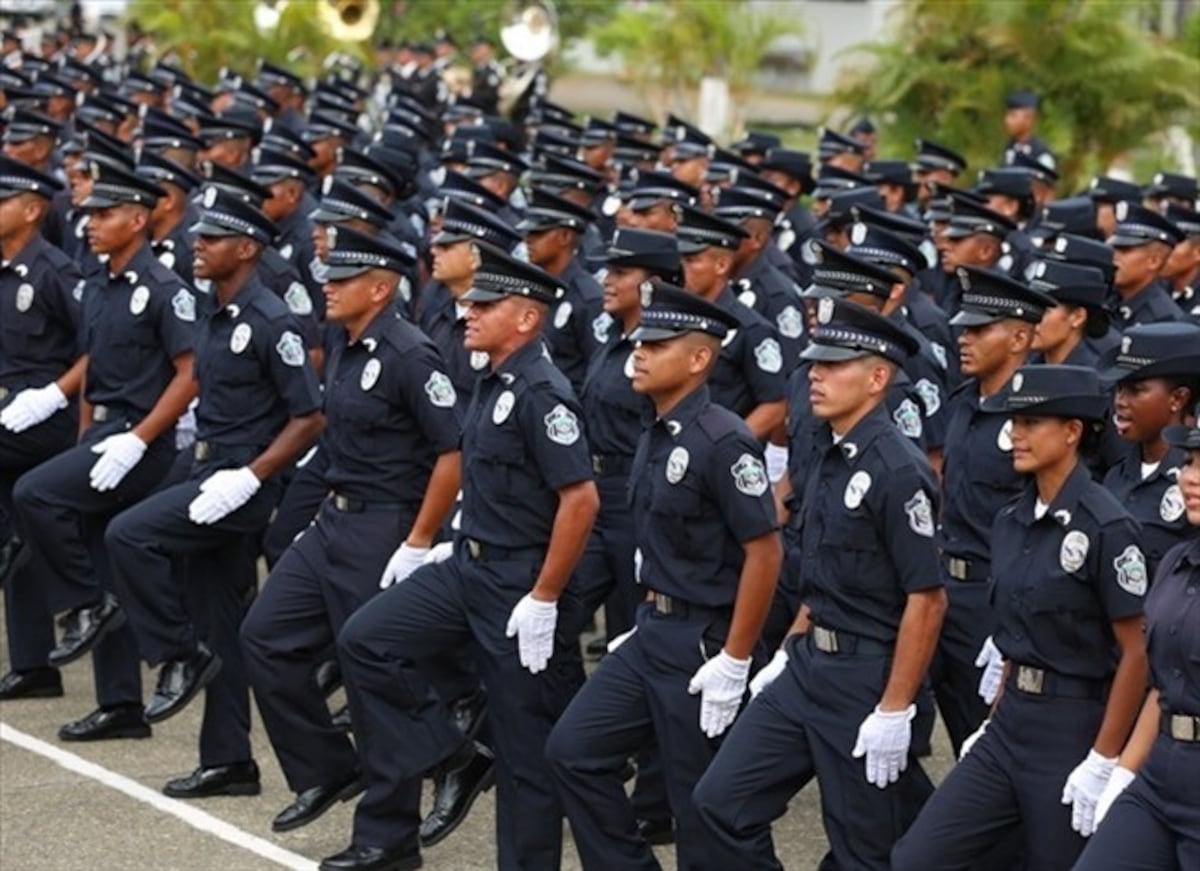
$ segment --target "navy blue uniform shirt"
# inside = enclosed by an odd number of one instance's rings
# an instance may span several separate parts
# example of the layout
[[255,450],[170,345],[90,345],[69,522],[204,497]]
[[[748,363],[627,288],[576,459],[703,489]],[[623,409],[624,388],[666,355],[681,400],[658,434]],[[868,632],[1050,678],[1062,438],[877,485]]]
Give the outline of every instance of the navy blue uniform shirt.
[[1146,479],[1142,476],[1140,448],[1136,445],[1127,445],[1121,460],[1107,471],[1103,481],[1104,487],[1110,491],[1140,525],[1142,532],[1141,542],[1152,576],[1160,560],[1169,550],[1190,534],[1191,529],[1187,522],[1184,502],[1178,481],[1179,475],[1188,455],[1179,447],[1170,447],[1153,472]]
[[750,263],[742,275],[733,282],[738,301],[755,311],[775,327],[784,356],[784,375],[790,374],[800,363],[799,355],[807,343],[802,303],[800,297],[800,288],[787,276],[771,265],[764,251]]
[[431,282],[422,289],[419,322],[420,328],[432,341],[447,365],[447,372],[456,390],[465,397],[469,397],[482,372],[488,368],[488,358],[485,353],[468,351],[464,346],[466,306],[459,305],[449,290],[439,282]]
[[603,290],[598,281],[584,269],[577,256],[570,263],[559,278],[566,292],[562,300],[553,307],[544,331],[544,339],[555,364],[568,379],[577,393],[581,389],[587,369],[589,357],[595,345],[592,333],[592,322],[601,311]]
[[1153,685],[1160,690],[1160,705],[1165,712],[1200,716],[1200,538],[1193,527],[1190,540],[1178,545],[1163,558],[1145,603],[1147,647]]
[[759,405],[784,399],[786,395],[783,349],[773,328],[761,315],[739,302],[730,288],[726,287],[714,302],[738,319],[740,327],[729,332],[723,341],[719,356],[709,375],[708,386],[713,400],[743,418]]
[[634,392],[631,380],[634,346],[620,331],[620,324],[605,313],[594,322],[605,326],[596,336],[603,335],[603,342],[593,355],[589,364],[581,396],[588,441],[594,455],[633,457],[643,430],[646,415],[653,412],[650,398]]
[[77,267],[58,249],[52,246],[41,235],[34,235],[14,259],[0,265],[0,385],[14,391],[28,387],[41,387],[58,378],[73,364],[79,354],[78,331],[83,283]]
[[1187,321],[1188,317],[1173,300],[1165,280],[1156,279],[1130,299],[1117,299],[1114,305],[1114,326],[1119,330],[1123,331],[1136,324]]

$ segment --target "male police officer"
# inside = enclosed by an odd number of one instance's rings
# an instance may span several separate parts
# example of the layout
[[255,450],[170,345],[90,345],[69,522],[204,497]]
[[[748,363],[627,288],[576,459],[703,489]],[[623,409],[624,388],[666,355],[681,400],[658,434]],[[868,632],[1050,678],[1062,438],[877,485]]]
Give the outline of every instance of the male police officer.
[[467,301],[467,348],[489,354],[490,368],[477,384],[464,421],[462,530],[448,559],[418,570],[363,606],[344,626],[337,644],[367,789],[357,809],[352,847],[322,863],[328,870],[417,866],[420,775],[441,763],[442,773],[460,781],[449,804],[439,805],[420,828],[421,841],[435,844],[459,823],[477,794],[490,782],[492,762],[452,726],[441,700],[431,694],[416,662],[476,642],[480,673],[489,697],[489,720],[498,751],[497,836],[500,868],[557,868],[561,851],[561,811],[541,755],[545,738],[579,682],[578,661],[562,654],[578,641],[562,629],[578,626],[575,597],[567,586],[599,506],[589,455],[570,385],[545,357],[539,337],[550,307],[563,297],[563,289],[550,275],[477,242],[478,264]]

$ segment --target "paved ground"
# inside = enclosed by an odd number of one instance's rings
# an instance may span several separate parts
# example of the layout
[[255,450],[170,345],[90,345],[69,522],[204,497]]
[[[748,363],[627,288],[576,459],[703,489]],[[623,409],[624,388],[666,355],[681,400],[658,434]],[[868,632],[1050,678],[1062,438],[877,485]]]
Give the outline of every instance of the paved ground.
[[[160,808],[94,778],[112,780],[110,771],[144,787],[143,800],[169,779],[195,767],[200,702],[156,729],[152,740],[65,744],[55,738],[59,724],[87,713],[93,706],[90,668],[85,659],[65,670],[66,695],[62,699],[0,702],[0,721],[6,729],[0,739],[0,867],[12,871],[125,871],[257,871],[285,867],[314,869],[312,861],[344,848],[349,838],[352,804],[340,805],[311,826],[280,836],[270,832],[269,819],[291,799],[264,735],[256,722],[253,744],[263,776],[263,795],[253,798],[218,798],[186,803],[160,797]],[[480,871],[495,867],[492,792],[480,799],[469,819],[451,838],[425,853],[425,868],[434,871]],[[786,868],[814,868],[825,849],[815,788],[811,786],[799,796],[776,828],[777,847]],[[20,739],[12,729],[51,745],[45,752],[65,751],[104,768],[81,773],[12,742]],[[230,836],[244,843],[235,845],[210,832],[222,821],[235,828]],[[942,743],[930,769],[940,776],[946,765],[949,749]],[[289,851],[271,860],[247,848],[246,843]],[[563,868],[580,868],[568,835]],[[188,823],[170,814],[168,808],[181,808],[183,814],[204,811]],[[664,868],[675,868],[670,848],[658,852]],[[0,652],[8,649],[4,633],[0,632]],[[7,655],[0,655],[0,668],[7,672]],[[146,693],[153,685],[146,675]]]

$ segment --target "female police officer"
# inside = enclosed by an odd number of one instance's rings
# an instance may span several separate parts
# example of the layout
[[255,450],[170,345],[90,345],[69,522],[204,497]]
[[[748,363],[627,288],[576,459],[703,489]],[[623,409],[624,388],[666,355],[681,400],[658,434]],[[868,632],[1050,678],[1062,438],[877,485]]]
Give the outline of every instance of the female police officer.
[[1200,427],[1172,426],[1165,431],[1166,441],[1188,454],[1178,478],[1189,527],[1187,538],[1165,555],[1146,602],[1147,642],[1153,687],[1143,707],[1142,714],[1097,807],[1097,821],[1104,820],[1075,866],[1076,871],[1153,871],[1200,867],[1200,761],[1200,594],[1200,440]]
[[1019,824],[1024,834],[1025,856],[1031,868],[1057,869],[1069,866],[1092,831],[1094,809],[1139,706],[1147,673],[1140,619],[1148,578],[1135,523],[1111,494],[1092,481],[1081,455],[1106,412],[1106,399],[1095,371],[1085,367],[1046,365],[1019,368],[1006,389],[984,401],[982,410],[1012,415],[1013,466],[1031,479],[1020,496],[1000,511],[993,526],[992,601],[997,621],[994,641],[1008,663],[1006,684],[992,716],[966,745],[969,751],[928,803],[892,855],[894,871],[968,868]]

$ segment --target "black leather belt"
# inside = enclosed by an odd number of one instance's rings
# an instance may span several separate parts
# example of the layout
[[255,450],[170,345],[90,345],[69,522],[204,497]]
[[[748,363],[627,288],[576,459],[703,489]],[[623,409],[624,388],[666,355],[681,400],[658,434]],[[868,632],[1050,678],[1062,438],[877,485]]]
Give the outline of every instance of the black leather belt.
[[1109,683],[1105,680],[1074,678],[1036,667],[1011,663],[1009,671],[1007,686],[1025,694],[1097,700],[1105,697]]
[[591,457],[593,473],[597,475],[627,475],[632,467],[632,457],[618,454],[593,454]]
[[373,510],[398,510],[410,505],[411,503],[399,501],[371,500],[363,500],[350,497],[332,491],[329,496],[329,502],[338,511],[348,513],[358,513]]
[[649,591],[648,600],[656,613],[666,616],[689,617],[695,616],[714,617],[729,619],[732,613],[732,606],[709,606],[696,604],[656,591]]
[[972,560],[951,556],[947,554],[943,558],[949,577],[954,580],[962,582],[975,582],[986,581],[990,574],[990,563],[978,560]]
[[92,419],[93,423],[103,423],[123,418],[129,416],[129,412],[124,407],[101,404],[97,404],[92,406]]
[[471,560],[483,562],[527,559],[534,560],[543,560],[545,555],[545,549],[529,547],[525,548],[511,548],[488,544],[472,538],[462,538],[462,546]]
[[195,441],[192,447],[194,461],[203,462],[222,459],[244,464],[255,458],[262,452],[263,448],[257,445],[229,445],[203,440]]
[[808,636],[813,647],[820,652],[828,654],[855,654],[881,656],[892,655],[895,645],[841,630],[836,630],[826,627],[814,625],[810,629]]
[[1168,714],[1164,712],[1160,718],[1160,732],[1165,735],[1175,740],[1188,743],[1200,743],[1200,716],[1185,714]]

